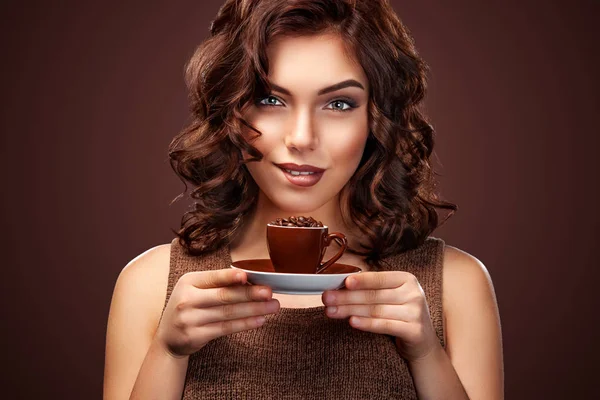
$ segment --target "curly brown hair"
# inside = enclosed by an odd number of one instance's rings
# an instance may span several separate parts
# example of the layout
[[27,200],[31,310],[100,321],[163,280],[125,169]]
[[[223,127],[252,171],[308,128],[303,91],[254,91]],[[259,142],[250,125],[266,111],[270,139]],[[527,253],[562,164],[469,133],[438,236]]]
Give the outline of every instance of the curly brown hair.
[[435,174],[430,163],[434,142],[434,129],[427,121],[420,106],[426,91],[428,67],[417,53],[412,36],[386,0],[226,0],[211,25],[209,37],[199,46],[186,66],[186,82],[189,89],[193,120],[169,145],[171,167],[184,183],[186,190],[172,201],[182,197],[188,191],[187,181],[196,188],[189,194],[195,200],[193,209],[185,213],[178,231],[172,230],[189,254],[198,255],[230,243],[238,229],[255,208],[259,190],[244,164],[261,160],[262,155],[242,133],[249,129],[260,135],[243,117],[245,109],[269,94],[267,46],[278,35],[309,35],[334,32],[342,37],[349,51],[361,64],[370,83],[369,104],[369,136],[358,168],[340,194],[340,208],[345,222],[358,228],[368,241],[350,252],[362,255],[369,265],[378,267],[380,259],[417,247],[439,226],[437,208],[449,211],[442,224],[457,210],[457,206],[440,199],[436,192]]

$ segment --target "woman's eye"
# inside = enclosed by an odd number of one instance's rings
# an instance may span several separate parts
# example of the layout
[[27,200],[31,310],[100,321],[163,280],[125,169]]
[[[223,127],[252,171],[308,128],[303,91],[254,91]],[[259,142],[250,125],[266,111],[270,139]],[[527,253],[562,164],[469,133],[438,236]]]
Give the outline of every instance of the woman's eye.
[[278,102],[280,101],[276,98],[272,96],[269,96],[265,98],[261,100],[260,100],[259,104],[269,106],[277,106],[276,102]]
[[[356,104],[349,100],[345,100],[339,99],[333,101],[329,103],[327,108],[333,111],[349,111],[356,108]],[[258,104],[262,106],[280,106],[284,104],[280,100],[273,96],[268,96],[259,100]]]
[[348,111],[356,107],[355,106],[355,105],[350,103],[349,101],[341,100],[335,100],[328,104],[332,106],[331,109],[334,111]]

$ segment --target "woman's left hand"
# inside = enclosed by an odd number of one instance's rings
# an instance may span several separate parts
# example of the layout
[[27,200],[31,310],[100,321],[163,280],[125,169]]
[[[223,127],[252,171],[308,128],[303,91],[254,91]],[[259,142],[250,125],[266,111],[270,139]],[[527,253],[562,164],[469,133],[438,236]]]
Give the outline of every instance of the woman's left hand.
[[441,346],[432,324],[424,292],[417,279],[414,275],[403,271],[383,271],[379,272],[369,271],[347,277],[345,281],[346,289],[323,292],[322,298],[328,317],[338,319],[350,317],[350,325],[360,330],[389,335],[396,337],[396,346],[400,355],[408,361],[420,360]]

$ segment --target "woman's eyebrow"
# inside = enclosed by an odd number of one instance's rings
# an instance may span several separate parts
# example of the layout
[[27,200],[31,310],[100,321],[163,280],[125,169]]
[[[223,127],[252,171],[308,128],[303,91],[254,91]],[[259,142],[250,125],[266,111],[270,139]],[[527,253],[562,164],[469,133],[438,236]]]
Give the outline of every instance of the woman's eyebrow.
[[[353,79],[350,79],[343,81],[324,88],[319,90],[317,94],[320,96],[321,95],[336,91],[348,87],[356,87],[364,90],[363,85],[359,82]],[[291,96],[290,91],[276,84],[270,82],[271,88],[275,91],[277,91],[286,95]]]

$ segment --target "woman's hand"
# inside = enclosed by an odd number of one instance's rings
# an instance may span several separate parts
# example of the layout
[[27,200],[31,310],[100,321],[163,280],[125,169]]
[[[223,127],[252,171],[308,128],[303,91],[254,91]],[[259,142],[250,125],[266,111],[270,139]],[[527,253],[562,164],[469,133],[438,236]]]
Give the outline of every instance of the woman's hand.
[[424,293],[416,277],[412,274],[402,271],[395,271],[375,272],[371,271],[361,273],[347,277],[345,281],[346,289],[324,292],[322,298],[326,311],[327,316],[331,318],[350,318],[349,323],[355,328],[366,331],[394,336],[396,340],[396,346],[400,355],[408,361],[415,361],[423,358],[441,345],[433,327]]
[[266,314],[276,313],[280,307],[278,300],[273,300],[271,289],[265,286],[257,285],[253,286],[245,285],[247,277],[245,272],[232,269],[190,272],[185,274],[177,281],[158,327],[154,339],[174,357],[185,357],[199,350],[210,341],[221,336],[257,328],[264,323]]

